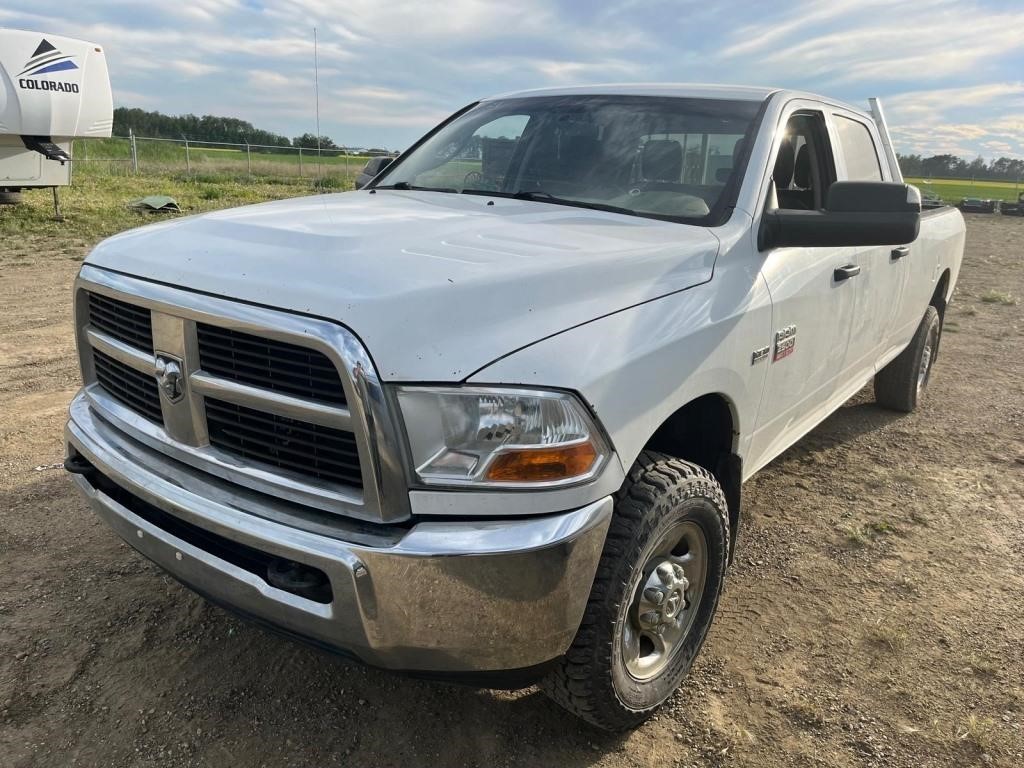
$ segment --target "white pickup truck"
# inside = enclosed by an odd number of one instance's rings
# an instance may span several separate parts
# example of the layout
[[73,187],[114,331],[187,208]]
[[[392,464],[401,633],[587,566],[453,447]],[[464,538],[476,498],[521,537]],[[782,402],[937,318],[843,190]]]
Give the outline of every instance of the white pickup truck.
[[734,87],[644,85],[533,91],[479,101],[455,114],[402,155],[364,190],[282,201],[185,218],[121,234],[102,243],[88,256],[75,286],[76,333],[85,386],[70,405],[66,466],[97,513],[135,548],[206,598],[284,633],[380,667],[498,687],[541,683],[560,704],[604,729],[631,728],[664,702],[684,679],[712,622],[741,520],[741,484],[873,379],[879,405],[910,412],[924,393],[964,250],[964,222],[953,207],[921,213],[918,191],[902,183],[881,114],[805,93]]

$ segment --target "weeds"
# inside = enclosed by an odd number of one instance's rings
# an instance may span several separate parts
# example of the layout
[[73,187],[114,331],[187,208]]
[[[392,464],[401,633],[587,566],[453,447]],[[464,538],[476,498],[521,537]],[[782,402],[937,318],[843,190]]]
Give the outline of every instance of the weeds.
[[869,639],[873,642],[881,646],[887,647],[893,653],[901,653],[906,647],[909,640],[909,634],[904,628],[883,624],[881,619],[869,628],[868,635]]
[[990,751],[992,747],[992,738],[995,727],[994,721],[989,718],[981,718],[971,713],[965,720],[961,727],[957,729],[955,740],[973,745],[984,753]]
[[990,289],[980,296],[981,301],[985,303],[996,304],[1007,306],[1012,306],[1018,303],[1018,299],[1008,292],[999,291],[994,289]]

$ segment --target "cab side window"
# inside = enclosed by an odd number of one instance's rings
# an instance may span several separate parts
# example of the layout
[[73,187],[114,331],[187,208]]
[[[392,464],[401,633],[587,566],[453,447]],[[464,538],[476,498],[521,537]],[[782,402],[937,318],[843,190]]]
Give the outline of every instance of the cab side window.
[[848,181],[883,181],[881,169],[875,145],[869,130],[865,124],[840,115],[833,115],[836,129],[840,152],[845,164]]
[[824,117],[820,112],[795,113],[787,123],[784,136],[772,173],[777,208],[800,210],[814,210],[823,208],[827,189],[836,178]]

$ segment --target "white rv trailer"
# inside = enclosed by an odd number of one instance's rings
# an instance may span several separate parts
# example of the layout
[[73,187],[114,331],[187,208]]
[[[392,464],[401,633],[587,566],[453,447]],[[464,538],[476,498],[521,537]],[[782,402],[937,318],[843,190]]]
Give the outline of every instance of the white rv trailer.
[[15,202],[21,189],[69,185],[71,178],[72,140],[76,138],[107,137],[111,135],[113,116],[112,96],[106,60],[101,47],[86,41],[28,31],[0,29],[0,202]]

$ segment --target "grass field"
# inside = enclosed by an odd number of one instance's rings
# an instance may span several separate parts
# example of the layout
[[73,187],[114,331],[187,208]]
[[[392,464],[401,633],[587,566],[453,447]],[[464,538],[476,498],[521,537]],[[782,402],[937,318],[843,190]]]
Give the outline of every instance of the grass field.
[[[184,144],[167,141],[137,139],[136,143],[139,171],[144,173],[186,171],[190,165],[192,173],[203,174],[217,173],[242,174],[267,175],[306,177],[315,176],[318,170],[322,176],[342,176],[348,179],[354,178],[366,163],[368,157],[325,151],[318,158],[315,150],[303,150],[301,154],[293,148],[252,150],[248,156],[244,149],[190,145],[187,156]],[[76,144],[74,153],[77,171],[91,168],[112,174],[127,174],[132,172],[130,143],[127,139],[113,138],[83,141]]]
[[973,182],[969,180],[957,179],[931,179],[907,178],[906,181],[917,186],[924,192],[932,192],[938,195],[946,202],[955,203],[965,197],[973,197],[987,199],[997,199],[1005,201],[1016,201],[1019,190],[1024,192],[1024,185],[1017,185],[1013,182],[985,181]]
[[149,195],[168,195],[176,199],[184,214],[193,214],[223,208],[315,193],[320,190],[341,191],[352,188],[352,177],[343,174],[325,175],[321,180],[276,174],[246,173],[245,164],[229,173],[204,169],[189,175],[183,171],[151,170],[135,175],[97,161],[76,164],[72,186],[60,189],[61,208],[65,221],[54,221],[52,193],[49,189],[27,190],[23,193],[23,203],[15,206],[0,206],[0,240],[15,242],[20,235],[53,235],[59,243],[68,239],[69,252],[80,252],[76,247],[78,242],[92,242],[120,231],[177,215],[139,212],[127,207],[131,201]]

